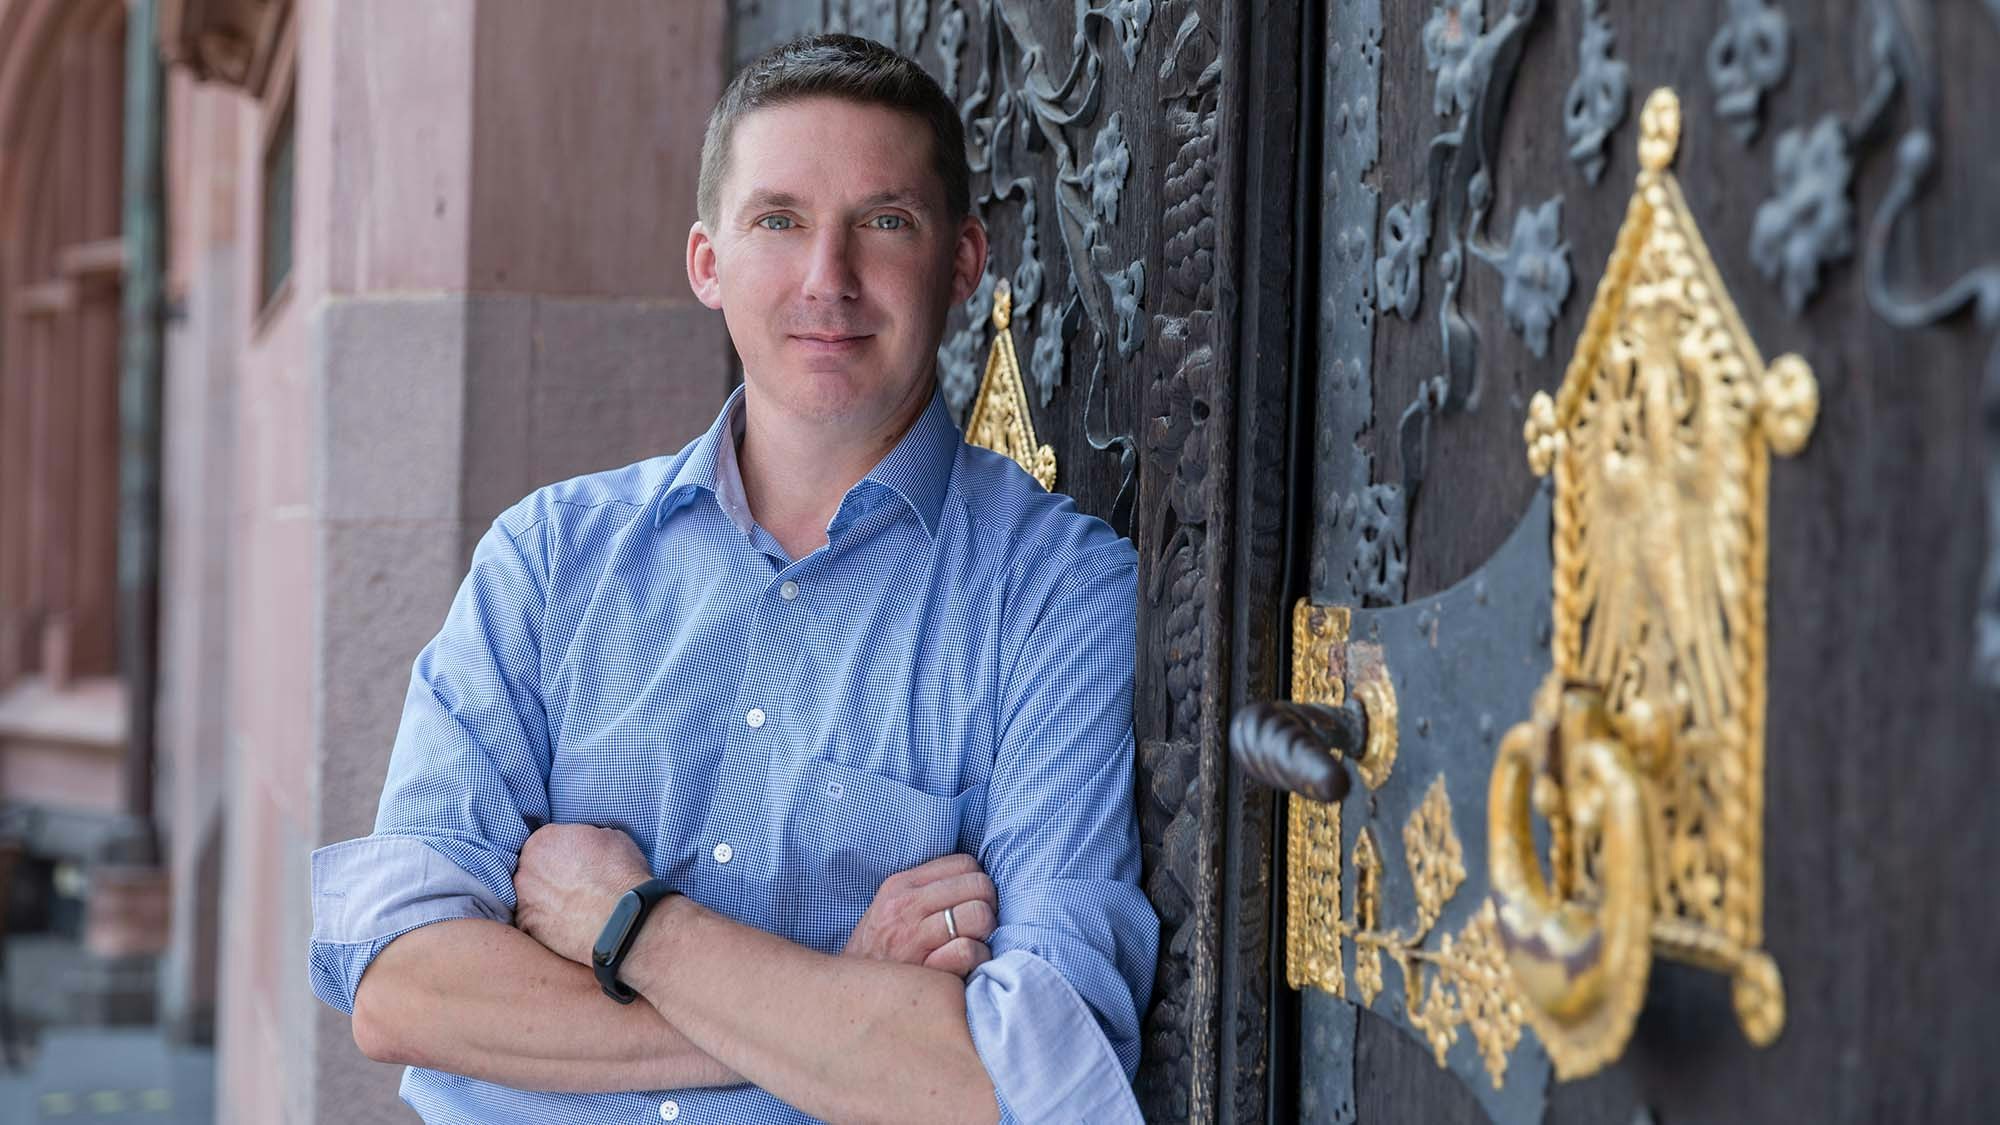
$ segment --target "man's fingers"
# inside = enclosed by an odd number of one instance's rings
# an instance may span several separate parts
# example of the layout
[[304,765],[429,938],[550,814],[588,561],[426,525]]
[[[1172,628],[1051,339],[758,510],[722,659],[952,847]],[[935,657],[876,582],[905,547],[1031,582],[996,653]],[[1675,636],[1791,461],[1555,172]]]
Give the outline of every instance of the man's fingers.
[[925,967],[953,973],[961,978],[966,977],[981,964],[991,959],[991,951],[983,942],[964,935],[949,942],[931,954],[924,962]]
[[978,861],[972,855],[961,853],[952,853],[927,862],[901,873],[901,878],[908,887],[917,888],[944,879],[979,871]]
[[997,892],[991,879],[982,871],[976,869],[970,872],[938,879],[917,889],[912,900],[914,907],[924,913],[935,913],[949,906],[957,906],[963,903],[982,902],[988,906],[997,908]]
[[951,930],[955,928],[957,938],[971,938],[983,941],[991,936],[997,922],[994,907],[983,901],[975,901],[955,903],[951,908],[953,927],[947,927],[942,909],[927,919],[923,927],[928,945],[940,950],[954,940]]
[[[842,950],[842,954],[927,964],[958,939],[979,943],[990,936],[997,924],[997,892],[992,881],[979,867],[976,857],[966,854],[950,854],[886,878]],[[942,911],[953,908],[953,927],[946,928]],[[955,970],[962,976],[979,962],[975,961]]]

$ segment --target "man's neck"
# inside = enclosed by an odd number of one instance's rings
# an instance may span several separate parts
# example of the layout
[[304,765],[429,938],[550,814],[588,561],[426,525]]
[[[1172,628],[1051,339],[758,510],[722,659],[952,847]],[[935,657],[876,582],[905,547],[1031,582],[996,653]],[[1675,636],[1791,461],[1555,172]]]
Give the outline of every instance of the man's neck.
[[931,398],[927,391],[887,424],[855,433],[820,423],[801,422],[771,410],[758,411],[753,398],[745,397],[744,431],[737,457],[745,498],[755,522],[776,539],[791,559],[798,560],[827,543],[826,529],[846,494],[886,456],[917,421]]

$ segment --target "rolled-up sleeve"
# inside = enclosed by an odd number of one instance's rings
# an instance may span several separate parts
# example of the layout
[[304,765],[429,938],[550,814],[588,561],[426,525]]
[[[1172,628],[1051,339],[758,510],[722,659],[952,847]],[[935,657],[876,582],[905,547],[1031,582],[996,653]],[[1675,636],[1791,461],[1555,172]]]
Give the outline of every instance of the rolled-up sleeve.
[[313,925],[309,954],[311,985],[323,1001],[351,1015],[357,986],[372,959],[396,937],[432,922],[472,916],[510,923],[515,900],[511,874],[531,828],[547,820],[548,735],[541,691],[541,628],[546,580],[536,522],[516,533],[507,526],[518,510],[502,516],[483,538],[440,632],[420,653],[415,664],[372,836],[319,848],[311,857]]
[[999,893],[999,923],[988,943],[995,957],[968,978],[967,1011],[972,1037],[1008,1120],[1140,1120],[1130,1086],[1139,1058],[1141,1017],[1149,997],[1160,933],[1158,918],[1140,888],[1140,856],[1135,810],[1132,717],[1137,565],[1128,543],[1091,552],[1062,576],[1017,655],[1007,681],[1005,717],[988,796],[987,829],[979,857]]

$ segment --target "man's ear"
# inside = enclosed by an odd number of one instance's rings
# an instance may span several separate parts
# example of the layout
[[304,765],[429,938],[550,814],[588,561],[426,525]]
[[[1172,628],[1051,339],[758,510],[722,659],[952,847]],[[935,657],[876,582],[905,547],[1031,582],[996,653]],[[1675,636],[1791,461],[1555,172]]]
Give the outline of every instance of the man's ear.
[[716,251],[713,241],[701,222],[692,224],[688,237],[686,269],[691,288],[700,302],[709,308],[719,310],[723,307],[722,292],[720,286]]
[[962,303],[970,298],[976,290],[985,267],[988,251],[987,235],[982,222],[976,215],[968,214],[961,222],[956,245],[953,268],[953,304]]

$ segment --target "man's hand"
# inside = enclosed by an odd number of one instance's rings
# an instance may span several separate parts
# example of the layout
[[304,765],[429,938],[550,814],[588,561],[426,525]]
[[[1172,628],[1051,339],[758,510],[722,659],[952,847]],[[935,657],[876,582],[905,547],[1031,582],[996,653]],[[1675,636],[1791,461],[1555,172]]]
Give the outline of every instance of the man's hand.
[[[887,878],[844,947],[841,955],[912,964],[953,973],[962,979],[992,956],[985,942],[997,923],[997,894],[993,883],[971,855],[951,854]],[[953,938],[942,913],[950,907],[957,936]]]
[[623,831],[584,824],[551,824],[533,831],[521,850],[514,880],[516,895],[515,926],[555,953],[581,964],[590,964],[592,946],[620,895],[653,877],[634,840]]

